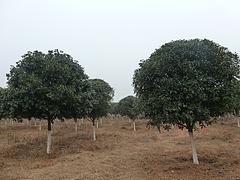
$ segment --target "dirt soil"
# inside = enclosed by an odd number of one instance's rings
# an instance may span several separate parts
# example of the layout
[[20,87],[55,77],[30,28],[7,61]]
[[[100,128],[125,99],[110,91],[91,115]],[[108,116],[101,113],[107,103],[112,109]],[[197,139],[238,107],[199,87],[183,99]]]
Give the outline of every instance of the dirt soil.
[[136,122],[137,132],[133,131],[131,124],[127,119],[103,119],[103,123],[96,131],[97,139],[94,143],[92,140],[92,129],[90,121],[84,120],[76,134],[74,121],[70,120],[63,122],[58,121],[54,124],[52,153],[49,157],[46,153],[47,125],[45,121],[41,131],[39,131],[38,122],[36,127],[32,121],[29,125],[26,122],[13,124],[1,122],[0,133],[0,180],[20,180],[24,179],[35,180],[61,180],[65,179],[78,180],[116,180],[160,180],[164,179],[195,180],[215,179],[240,180],[240,128],[238,128],[236,119],[225,119],[207,128],[195,132],[194,134],[200,165],[192,165],[192,155],[190,141],[187,131],[181,131],[176,128],[160,133],[155,129],[146,129],[146,121],[140,120]]

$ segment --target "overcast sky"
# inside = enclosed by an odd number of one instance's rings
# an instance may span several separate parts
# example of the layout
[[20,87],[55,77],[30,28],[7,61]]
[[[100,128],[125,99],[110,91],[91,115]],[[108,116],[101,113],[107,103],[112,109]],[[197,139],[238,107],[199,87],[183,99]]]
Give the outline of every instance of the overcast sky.
[[174,40],[180,39],[207,38],[227,47],[234,52],[240,53],[240,1],[236,0],[144,0],[33,0],[0,0],[0,86],[6,87],[6,78],[5,74],[9,71],[11,65],[15,65],[16,61],[20,60],[22,55],[29,51],[39,50],[45,52],[52,49],[59,49],[69,54],[83,66],[90,78],[101,78],[108,82],[115,90],[115,102],[126,96],[133,94],[132,79],[134,71],[138,66],[139,60],[148,58],[153,51],[165,43]]

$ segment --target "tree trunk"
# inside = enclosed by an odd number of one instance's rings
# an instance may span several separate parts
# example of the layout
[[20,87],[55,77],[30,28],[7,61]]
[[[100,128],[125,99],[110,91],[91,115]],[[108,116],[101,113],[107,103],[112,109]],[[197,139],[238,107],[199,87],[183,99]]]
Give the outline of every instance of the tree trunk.
[[240,127],[240,121],[238,116],[238,127]]
[[102,117],[100,120],[100,124],[102,127],[103,122]]
[[95,126],[95,120],[92,120],[93,124],[93,141],[96,141],[96,137]]
[[135,120],[133,120],[133,130],[136,131],[136,127]]
[[52,136],[51,138],[52,132],[52,125],[50,124],[52,124],[51,120],[48,120],[48,133],[47,137],[48,135],[47,140],[47,154],[50,154],[51,152]]
[[76,118],[74,119],[75,125],[75,132],[77,133],[78,132],[78,128],[77,119]]
[[37,120],[35,118],[34,123],[35,128],[37,125]]
[[188,130],[191,142],[192,148],[193,163],[194,164],[199,164],[198,159],[198,158],[195,145],[193,135],[193,130],[189,130],[189,132]]
[[43,130],[42,129],[42,124],[41,126],[42,123],[40,119],[39,124],[39,131]]
[[96,128],[99,128],[99,124],[98,121],[100,120],[97,120],[96,123]]

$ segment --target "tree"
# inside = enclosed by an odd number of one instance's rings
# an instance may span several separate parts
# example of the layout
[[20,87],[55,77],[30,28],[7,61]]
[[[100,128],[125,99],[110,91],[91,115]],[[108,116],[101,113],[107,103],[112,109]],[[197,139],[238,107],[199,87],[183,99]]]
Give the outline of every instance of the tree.
[[138,105],[138,99],[136,97],[132,96],[128,96],[120,100],[116,109],[117,109],[118,114],[120,114],[120,115],[129,117],[133,122],[133,128],[135,132],[136,130],[136,128],[135,121],[139,114]]
[[12,66],[9,74],[7,75],[9,88],[13,90],[12,96],[14,101],[11,106],[13,110],[11,113],[14,117],[18,116],[22,118],[30,118],[32,117],[40,119],[46,119],[48,122],[48,130],[47,153],[50,154],[51,143],[52,125],[55,118],[72,118],[85,116],[90,109],[87,99],[88,97],[88,85],[87,80],[88,78],[83,69],[70,55],[66,54],[61,51],[56,50],[54,51],[50,51],[46,54],[38,51],[29,52],[23,56],[21,61],[17,62],[16,67]]
[[92,109],[88,115],[91,119],[93,126],[93,138],[94,142],[96,140],[95,125],[95,121],[99,118],[107,115],[108,111],[109,113],[110,105],[111,101],[114,95],[114,92],[111,86],[106,82],[100,79],[90,79],[89,82],[89,84],[91,88],[90,92],[91,96],[91,101]]
[[135,92],[139,98],[146,116],[150,118],[152,123],[158,126],[169,127],[169,125],[177,125],[180,129],[187,128],[192,143],[193,159],[193,164],[198,164],[198,160],[193,137],[193,132],[198,123],[202,128],[211,123],[210,117],[214,117],[222,114],[232,108],[232,103],[233,99],[230,92],[238,78],[239,74],[239,58],[237,54],[231,53],[228,49],[208,40],[192,39],[194,40],[183,40],[173,41],[164,45],[158,49],[146,60],[140,62],[140,68],[135,71],[133,81]]
[[233,102],[233,111],[232,111],[237,118],[238,127],[240,127],[240,122],[239,118],[240,114],[240,81],[238,81],[240,80],[236,81],[236,83],[232,91],[231,92],[233,96],[234,101]]
[[18,98],[16,96],[16,91],[12,88],[0,88],[0,119],[11,119],[9,118],[16,120],[21,121],[21,118],[16,114],[14,114],[14,109],[16,108],[17,104],[15,102],[14,98]]
[[113,115],[117,115],[118,113],[117,106],[118,108],[118,103],[116,102],[111,102],[110,105],[109,114]]
[[6,117],[5,114],[5,108],[4,110],[5,102],[5,98],[4,100],[5,96],[5,89],[0,87],[0,120],[1,120]]

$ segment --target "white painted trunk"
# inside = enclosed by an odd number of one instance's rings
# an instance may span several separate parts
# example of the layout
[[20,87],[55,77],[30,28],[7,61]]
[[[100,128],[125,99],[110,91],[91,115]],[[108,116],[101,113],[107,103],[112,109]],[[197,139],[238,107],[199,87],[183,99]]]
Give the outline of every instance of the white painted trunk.
[[199,164],[198,158],[195,145],[193,136],[193,132],[189,132],[190,139],[191,141],[192,149],[193,163],[194,164]]
[[83,119],[81,119],[81,123],[83,123]]
[[37,125],[37,120],[35,119],[34,124],[35,128]]
[[238,127],[240,127],[240,121],[238,117]]
[[75,131],[77,134],[78,130],[78,125],[76,120],[75,125]]
[[42,129],[42,125],[40,124],[42,124],[40,120],[39,125],[39,131],[43,130]]
[[95,128],[99,128],[99,124],[97,119],[96,124],[97,127]]
[[103,122],[102,117],[100,120],[100,124],[102,127]]
[[54,125],[53,123],[51,126],[51,130],[53,134],[55,132]]
[[135,120],[133,122],[133,130],[136,131],[136,127]]
[[96,135],[95,128],[95,124],[93,127],[93,141],[96,141]]
[[52,135],[52,131],[50,130],[48,130],[47,139],[47,154],[50,154],[51,152],[52,136],[50,135]]

